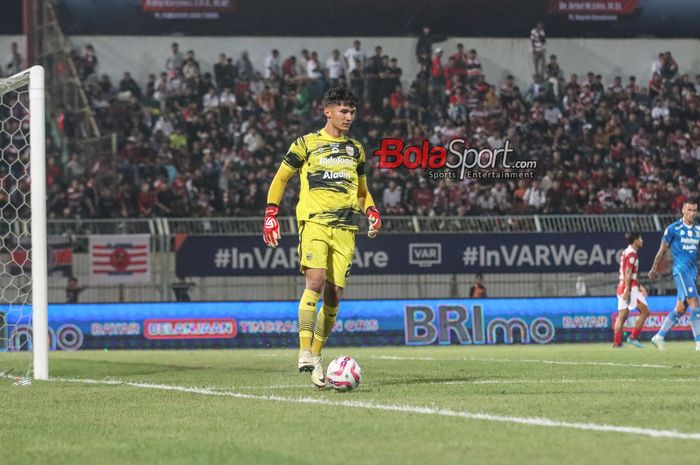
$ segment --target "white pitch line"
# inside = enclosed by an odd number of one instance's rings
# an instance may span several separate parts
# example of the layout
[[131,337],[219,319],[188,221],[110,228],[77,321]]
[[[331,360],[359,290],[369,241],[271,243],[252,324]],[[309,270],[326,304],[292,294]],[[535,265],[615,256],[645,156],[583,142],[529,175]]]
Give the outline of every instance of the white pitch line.
[[[543,379],[495,379],[473,380],[435,381],[426,380],[426,382],[416,384],[435,385],[508,385],[531,384],[549,384],[553,385],[560,384],[573,384],[626,383],[636,383],[644,380],[632,378],[620,378],[618,379],[555,379],[551,380]],[[233,386],[222,388],[211,387],[207,389],[219,391],[244,390],[253,390],[257,389],[266,390],[303,389],[316,390],[315,386],[309,383],[302,384],[284,384],[256,385]],[[656,379],[656,381],[663,382],[699,382],[700,378],[674,378],[670,379]],[[371,384],[362,382],[363,387]]]
[[463,360],[470,361],[498,362],[509,363],[537,363],[557,365],[573,365],[596,366],[628,367],[635,368],[675,368],[671,365],[651,364],[641,364],[614,362],[596,361],[562,361],[550,360],[528,359],[483,358],[475,357],[467,357],[456,359],[445,358],[421,357],[386,356],[370,356],[367,358],[382,360],[413,361],[459,361]]
[[276,384],[256,386],[248,385],[250,386],[232,386],[229,388],[215,388],[221,390],[227,390],[234,389],[241,390],[264,389],[283,389],[306,388],[312,388],[316,389],[314,385],[310,383],[304,384]]
[[263,401],[303,404],[310,404],[368,410],[386,411],[461,418],[466,419],[547,427],[572,429],[588,431],[613,432],[640,435],[656,438],[665,438],[700,441],[700,432],[687,433],[671,430],[660,430],[627,426],[619,426],[603,424],[568,422],[539,417],[524,417],[506,416],[427,407],[366,402],[349,400],[341,401],[333,401],[322,398],[300,397],[284,397],[272,395],[258,395],[227,391],[219,391],[206,388],[192,388],[183,386],[142,383],[114,380],[70,379],[54,379],[54,381],[70,382],[88,384],[120,385],[138,388],[180,392],[204,395]]
[[[556,379],[552,380],[540,379],[497,379],[475,380],[471,381],[463,380],[428,382],[425,384],[438,385],[495,385],[502,384],[506,385],[529,384],[571,384],[624,383],[634,383],[643,382],[644,380],[629,378],[622,378],[620,379]],[[666,382],[699,382],[700,378],[675,378],[671,379],[655,379],[655,381]]]
[[[530,384],[573,384],[626,383],[636,383],[645,381],[637,378],[621,378],[617,379],[555,379],[551,380],[543,379],[496,379],[474,380],[434,381],[427,380],[424,384],[429,385],[507,385]],[[283,384],[235,386],[231,386],[227,388],[210,388],[212,389],[228,391],[233,389],[238,390],[247,390],[262,389],[267,390],[284,389],[315,388],[311,383],[303,384]],[[655,381],[664,382],[700,382],[700,378],[677,378],[655,379]],[[371,384],[362,382],[363,387]]]
[[463,359],[470,361],[500,362],[509,363],[536,363],[556,365],[570,365],[593,366],[629,367],[634,368],[675,368],[671,365],[653,364],[640,364],[615,362],[595,361],[561,361],[551,360],[529,359],[509,359],[487,358],[468,357]]

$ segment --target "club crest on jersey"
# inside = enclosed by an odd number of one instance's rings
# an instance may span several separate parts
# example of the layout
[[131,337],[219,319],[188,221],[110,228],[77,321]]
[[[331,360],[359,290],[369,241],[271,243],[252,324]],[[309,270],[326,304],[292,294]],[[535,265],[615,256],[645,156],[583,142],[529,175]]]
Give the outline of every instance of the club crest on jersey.
[[346,151],[349,156],[354,156],[354,147],[349,145],[347,146],[346,147]]

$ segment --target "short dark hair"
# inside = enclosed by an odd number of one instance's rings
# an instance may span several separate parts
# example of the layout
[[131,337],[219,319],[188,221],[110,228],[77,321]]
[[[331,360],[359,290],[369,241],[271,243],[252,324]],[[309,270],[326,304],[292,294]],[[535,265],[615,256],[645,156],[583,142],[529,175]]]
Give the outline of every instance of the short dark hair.
[[329,90],[324,96],[323,102],[323,106],[326,107],[333,105],[340,105],[345,104],[351,107],[357,107],[359,102],[358,99],[351,90],[345,87],[336,87]]
[[698,204],[697,197],[693,196],[689,196],[684,200],[683,204],[692,204],[696,205]]
[[634,231],[626,233],[625,237],[628,242],[628,244],[631,244],[636,240],[641,237],[641,233],[636,231]]

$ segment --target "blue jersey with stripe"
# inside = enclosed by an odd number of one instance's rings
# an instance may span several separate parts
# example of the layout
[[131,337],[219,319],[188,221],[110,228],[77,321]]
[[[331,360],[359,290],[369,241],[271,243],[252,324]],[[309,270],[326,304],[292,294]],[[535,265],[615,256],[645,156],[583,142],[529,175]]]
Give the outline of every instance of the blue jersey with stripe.
[[690,226],[686,225],[682,219],[670,224],[666,229],[662,240],[668,245],[671,250],[673,258],[673,275],[679,275],[697,277],[698,267],[698,249],[700,241],[700,226],[694,224]]

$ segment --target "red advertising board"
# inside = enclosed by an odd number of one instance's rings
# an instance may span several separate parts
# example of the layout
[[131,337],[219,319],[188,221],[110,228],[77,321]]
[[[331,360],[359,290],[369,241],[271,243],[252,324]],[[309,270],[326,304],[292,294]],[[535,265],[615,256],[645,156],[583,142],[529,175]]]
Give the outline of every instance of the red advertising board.
[[175,318],[171,319],[148,319],[144,321],[144,336],[148,339],[192,339],[215,338],[234,338],[237,334],[237,323],[235,319],[229,318],[188,318],[182,319]]
[[174,12],[203,13],[207,12],[228,13],[235,11],[236,7],[234,0],[141,0],[141,4],[143,12]]
[[603,14],[630,15],[634,13],[638,6],[639,0],[550,0],[547,11],[551,15],[562,14]]

